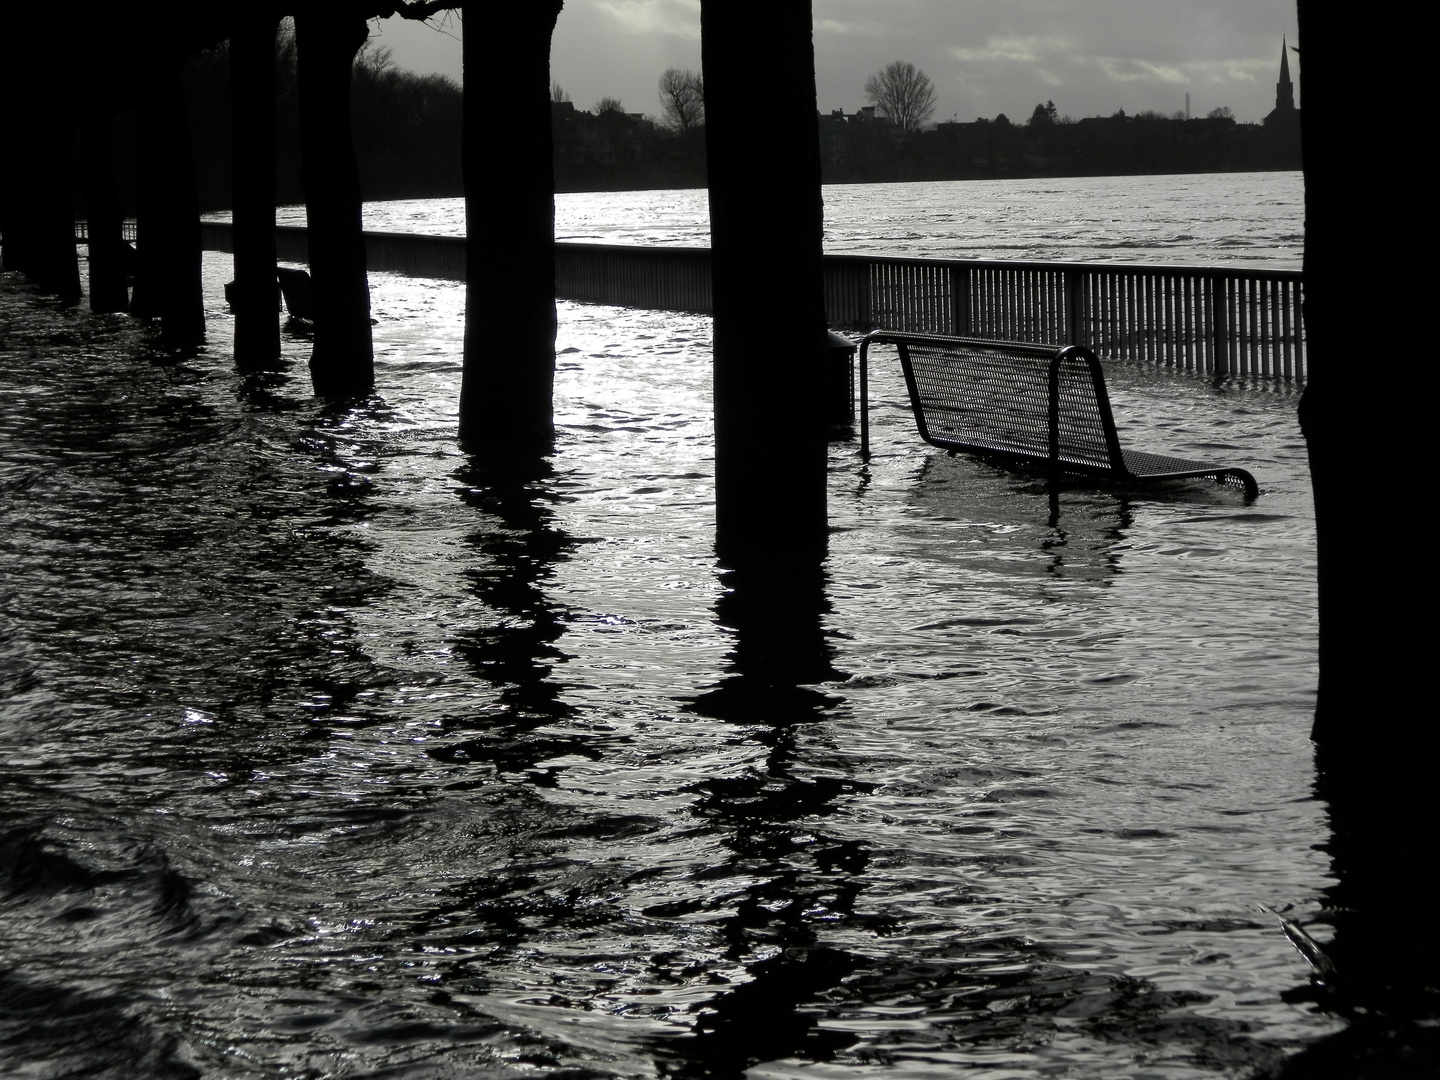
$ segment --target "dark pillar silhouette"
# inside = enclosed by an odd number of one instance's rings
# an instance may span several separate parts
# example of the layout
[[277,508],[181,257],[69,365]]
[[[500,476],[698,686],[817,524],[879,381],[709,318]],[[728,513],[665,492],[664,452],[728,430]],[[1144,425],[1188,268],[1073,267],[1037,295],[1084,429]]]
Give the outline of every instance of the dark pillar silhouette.
[[825,469],[826,441],[821,405],[825,319],[821,272],[822,214],[811,11],[808,0],[776,0],[759,16],[749,5],[703,0],[701,14],[713,271],[714,399],[716,435],[717,549],[723,562],[738,563],[757,554],[813,560],[822,556],[826,545]]
[[[1320,692],[1313,735],[1321,745],[1401,748],[1433,727],[1409,709],[1420,705],[1421,635],[1405,629],[1416,613],[1409,590],[1400,582],[1381,588],[1377,574],[1402,572],[1390,563],[1388,512],[1413,503],[1417,493],[1404,469],[1381,466],[1365,443],[1376,436],[1384,440],[1430,426],[1419,414],[1419,396],[1378,377],[1373,362],[1390,353],[1375,344],[1376,323],[1364,313],[1392,312],[1404,320],[1426,309],[1425,274],[1367,272],[1367,268],[1398,268],[1412,263],[1413,239],[1406,226],[1415,211],[1391,177],[1354,149],[1355,126],[1392,97],[1393,85],[1382,85],[1380,58],[1364,50],[1383,38],[1367,20],[1349,19],[1314,0],[1299,3],[1304,54],[1302,117],[1306,210],[1304,315],[1311,372],[1299,409],[1310,460],[1319,538],[1320,630]],[[1397,709],[1382,729],[1357,719],[1380,705]]]
[[[502,30],[493,35],[484,32],[494,13],[489,5],[467,4],[464,30],[465,102],[462,152],[467,213],[467,279],[464,365],[459,410],[459,439],[471,447],[485,444],[548,447],[553,439],[554,346],[556,329],[553,240],[554,182],[550,111],[550,44],[562,0],[536,0],[507,8]],[[505,87],[504,107],[494,107],[495,87]]]
[[[82,294],[74,236],[75,208],[73,181],[75,161],[73,146],[75,130],[69,107],[53,107],[33,113],[29,127],[28,163],[22,158],[22,166],[27,172],[25,212],[30,218],[27,228],[29,245],[23,269],[40,287],[65,299],[78,299]],[[49,86],[36,96],[42,100],[52,95],[55,87]]]
[[90,309],[97,313],[122,312],[129,309],[128,269],[129,253],[123,234],[124,212],[118,193],[115,145],[116,114],[132,105],[131,81],[128,68],[134,45],[128,41],[129,27],[124,13],[112,10],[87,21],[77,50],[82,66],[77,97],[77,126],[79,131],[85,213],[88,226],[88,284]]
[[[30,111],[19,108],[0,109],[0,147],[4,157],[0,170],[0,234],[3,238],[3,269],[12,272],[24,272],[27,264],[29,243],[28,184],[29,135]],[[0,5],[0,97],[0,101],[19,102],[26,93],[26,82],[31,73],[25,59],[33,30],[19,12]]]
[[107,111],[97,111],[81,119],[84,190],[89,241],[88,250],[89,305],[93,312],[124,312],[130,307],[126,265],[128,255],[123,234],[123,209],[116,193],[114,154],[112,132],[114,117]]
[[308,5],[295,14],[302,148],[302,179],[306,195],[309,254],[315,334],[311,371],[316,394],[340,400],[368,395],[374,388],[374,368],[359,176],[354,149],[349,99],[353,59],[369,34],[363,14]]
[[1332,1002],[1392,1017],[1440,1015],[1440,938],[1423,918],[1440,823],[1433,783],[1437,746],[1428,605],[1418,601],[1432,576],[1427,557],[1412,557],[1430,495],[1427,472],[1414,473],[1377,451],[1432,427],[1399,352],[1377,341],[1375,314],[1389,312],[1403,323],[1428,309],[1428,276],[1412,272],[1415,237],[1410,230],[1418,200],[1405,198],[1403,182],[1356,150],[1356,135],[1408,85],[1419,95],[1418,73],[1394,73],[1385,56],[1389,28],[1320,0],[1299,0],[1306,214],[1304,315],[1311,374],[1299,408],[1314,489],[1318,546],[1320,681],[1314,728],[1320,793],[1330,804],[1335,869]]
[[[0,261],[6,271],[23,272],[27,256],[27,228],[25,171],[20,165],[28,151],[18,117],[12,113],[0,127],[0,143],[4,144],[8,165],[0,169],[0,235],[3,239],[3,246],[0,250]],[[4,84],[0,82],[0,93],[10,94]]]
[[137,258],[131,313],[159,321],[163,339],[174,345],[189,346],[203,340],[205,334],[198,199],[189,124],[181,75],[182,47],[162,37],[150,52],[137,56],[136,144]]
[[275,39],[278,20],[272,9],[265,5],[237,9],[232,19],[230,38],[231,109],[234,152],[232,157],[235,296],[235,360],[238,368],[247,369],[270,367],[280,354],[278,305],[276,300],[275,181]]
[[[1409,573],[1422,567],[1394,559],[1407,546],[1406,508],[1429,503],[1428,489],[1373,451],[1431,426],[1419,412],[1424,398],[1381,376],[1380,359],[1397,355],[1375,339],[1376,322],[1365,313],[1391,312],[1403,321],[1426,309],[1428,278],[1422,273],[1377,271],[1412,265],[1414,237],[1405,227],[1415,212],[1391,176],[1354,150],[1355,127],[1395,91],[1379,77],[1386,65],[1368,47],[1380,44],[1383,32],[1366,20],[1351,19],[1314,0],[1299,3],[1304,61],[1302,110],[1306,210],[1304,315],[1311,372],[1299,409],[1310,461],[1319,544],[1320,686],[1313,734],[1320,747],[1339,756],[1380,754],[1410,760],[1420,744],[1434,749],[1433,700],[1422,692],[1428,662]],[[1404,364],[1383,369],[1404,374]]]
[[6,102],[4,154],[4,186],[0,190],[0,229],[4,229],[6,269],[21,271],[46,290],[72,300],[81,295],[74,231],[74,78],[66,68],[55,36],[34,12],[0,12],[0,89]]

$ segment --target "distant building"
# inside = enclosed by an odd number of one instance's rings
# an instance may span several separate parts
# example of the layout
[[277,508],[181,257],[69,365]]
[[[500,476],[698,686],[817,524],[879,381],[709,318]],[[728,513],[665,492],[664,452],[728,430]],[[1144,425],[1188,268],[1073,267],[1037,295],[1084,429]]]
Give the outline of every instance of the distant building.
[[835,109],[828,113],[818,112],[822,166],[829,170],[844,169],[854,162],[866,160],[891,151],[905,138],[905,132],[888,116],[880,112],[873,105],[862,107],[849,115],[842,109]]
[[1291,79],[1288,62],[1288,52],[1286,40],[1282,36],[1282,48],[1280,62],[1280,76],[1276,86],[1276,107],[1263,119],[1267,128],[1286,128],[1293,127],[1298,130],[1300,111],[1295,104],[1294,85]]

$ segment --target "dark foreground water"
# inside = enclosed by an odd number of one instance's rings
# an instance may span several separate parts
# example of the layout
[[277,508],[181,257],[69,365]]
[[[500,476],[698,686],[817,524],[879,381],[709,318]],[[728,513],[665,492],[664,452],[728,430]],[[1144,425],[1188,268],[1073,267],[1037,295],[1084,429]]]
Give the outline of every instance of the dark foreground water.
[[0,1075],[23,1077],[385,1078],[650,1076],[1198,1078],[1247,1076],[1339,1026],[1280,993],[1305,982],[1305,966],[1259,903],[1312,921],[1328,879],[1307,734],[1315,681],[1312,505],[1292,393],[1116,367],[1109,372],[1124,438],[1141,448],[1233,460],[1256,473],[1263,493],[1253,506],[1203,480],[1138,497],[1078,487],[1063,494],[1054,524],[1043,484],[920,445],[888,364],[879,379],[875,458],[867,468],[845,442],[831,450],[832,544],[824,581],[777,626],[744,586],[720,576],[712,553],[708,319],[563,304],[556,454],[541,463],[476,461],[455,448],[461,290],[443,283],[375,277],[379,393],[357,409],[328,413],[310,396],[303,339],[289,341],[287,371],[245,378],[231,371],[221,258],[210,256],[211,346],[191,359],[156,354],[128,321],[57,308],[3,279],[0,320]]

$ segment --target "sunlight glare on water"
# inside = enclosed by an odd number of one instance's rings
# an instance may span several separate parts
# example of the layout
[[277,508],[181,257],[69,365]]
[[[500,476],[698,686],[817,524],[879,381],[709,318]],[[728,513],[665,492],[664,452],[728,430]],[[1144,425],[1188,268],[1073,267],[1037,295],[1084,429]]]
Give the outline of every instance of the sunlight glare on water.
[[[1303,181],[1299,171],[1146,176],[824,185],[825,251],[913,257],[1220,265],[1299,270],[1303,248]],[[556,240],[581,243],[702,246],[709,244],[708,202],[705,189],[561,193],[556,196]],[[365,227],[377,231],[464,235],[463,199],[426,199],[367,204]],[[303,206],[282,211],[283,223],[304,225]]]

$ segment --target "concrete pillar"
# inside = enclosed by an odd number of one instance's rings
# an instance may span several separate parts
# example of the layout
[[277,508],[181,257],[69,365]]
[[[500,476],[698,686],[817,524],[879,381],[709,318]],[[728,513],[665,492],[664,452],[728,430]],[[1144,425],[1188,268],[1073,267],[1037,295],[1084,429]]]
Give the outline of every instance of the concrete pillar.
[[359,175],[354,148],[350,109],[351,70],[354,57],[369,35],[364,15],[354,12],[336,14],[334,8],[307,5],[295,14],[302,148],[302,179],[305,189],[315,335],[310,371],[317,395],[338,399],[366,396],[374,387],[373,346]]
[[[467,272],[464,365],[459,406],[459,436],[466,446],[499,445],[547,448],[553,440],[553,394],[555,334],[554,180],[550,109],[550,47],[562,0],[538,0],[504,7],[504,19],[497,19],[493,5],[468,4],[462,33],[465,80],[465,100],[462,153],[467,212]],[[496,87],[505,88],[503,105],[496,102]]]
[[753,7],[719,0],[703,0],[701,9],[713,271],[717,550],[723,562],[740,563],[755,558],[817,560],[826,548],[826,437],[821,407],[825,326],[822,268],[822,210],[811,10],[809,0],[775,0],[760,16]]
[[233,144],[232,169],[235,294],[235,362],[242,370],[271,366],[280,354],[278,305],[276,301],[275,180],[275,53],[276,17],[262,8],[239,8],[233,16],[229,50]]

